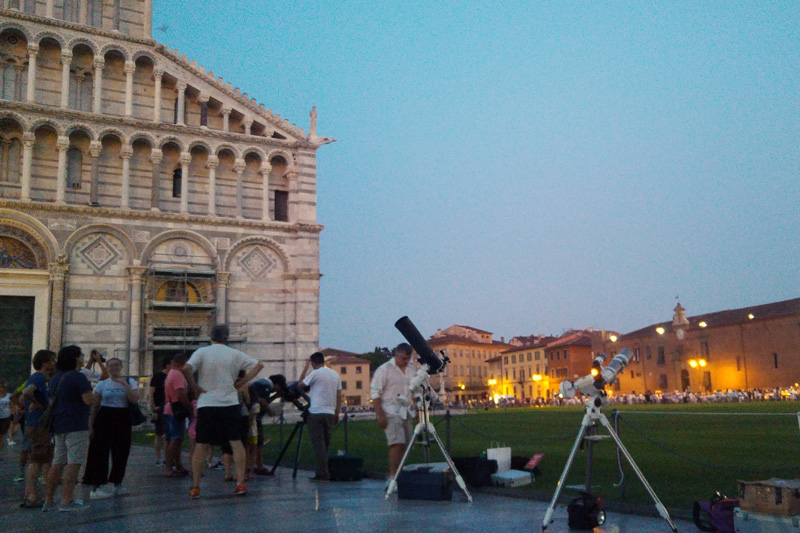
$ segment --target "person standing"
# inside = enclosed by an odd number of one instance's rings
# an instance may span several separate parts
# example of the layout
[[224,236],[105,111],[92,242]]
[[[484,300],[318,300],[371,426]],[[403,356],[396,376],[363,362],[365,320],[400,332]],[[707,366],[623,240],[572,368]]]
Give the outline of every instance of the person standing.
[[48,379],[54,374],[56,354],[48,350],[39,350],[34,356],[32,362],[34,370],[24,386],[22,394],[24,401],[25,424],[20,463],[26,462],[25,487],[25,493],[21,508],[41,508],[43,503],[37,496],[37,482],[40,471],[47,472],[53,457],[53,448],[49,428],[45,427],[39,428],[41,416],[49,403],[49,391],[47,385]]
[[[93,349],[91,351],[85,366],[79,370],[89,381],[93,389],[100,381],[108,378],[108,370],[106,366],[106,360],[97,350]],[[100,370],[100,372],[93,370],[96,364]]]
[[[131,428],[131,418],[129,404],[138,402],[138,385],[135,380],[122,378],[122,361],[116,357],[107,361],[109,378],[99,381],[94,390],[96,401],[92,414],[90,440],[85,472],[83,478],[83,484],[93,486],[89,499],[102,499],[124,495],[126,491],[122,486],[130,453],[132,433]],[[111,459],[112,466],[109,476],[109,454]],[[109,489],[108,484],[114,484],[113,490]]]
[[9,431],[12,425],[13,419],[12,415],[11,394],[9,394],[5,383],[0,382],[0,454],[4,447],[10,440],[10,435]]
[[87,455],[89,440],[89,420],[91,407],[96,403],[90,383],[84,374],[79,371],[83,363],[84,355],[78,346],[71,345],[61,348],[58,354],[56,365],[58,371],[49,382],[49,395],[54,396],[53,421],[53,429],[55,444],[53,462],[47,478],[46,498],[41,511],[47,511],[54,508],[54,496],[58,484],[62,483],[62,492],[61,503],[58,508],[62,512],[78,511],[89,507],[81,500],[73,497],[75,487],[80,469]]
[[155,437],[154,442],[156,461],[154,466],[166,466],[161,454],[164,450],[165,420],[163,409],[164,409],[165,399],[164,385],[171,366],[171,357],[167,356],[162,359],[162,370],[152,377],[149,386],[149,403],[155,428]]
[[[338,425],[342,399],[342,386],[340,376],[332,369],[325,367],[325,358],[321,352],[314,352],[307,361],[299,381],[301,387],[309,391],[310,404],[307,423],[317,463],[316,474],[310,480],[323,482],[331,480],[328,468],[328,457],[331,437],[334,427]],[[310,365],[314,369],[306,376]]]
[[371,391],[370,395],[377,417],[378,424],[385,432],[389,448],[389,477],[394,478],[404,453],[407,444],[413,436],[413,421],[415,414],[415,408],[409,390],[409,386],[415,374],[415,369],[410,363],[412,352],[411,346],[405,343],[400,343],[393,351],[393,358],[379,367],[376,371],[371,382]]
[[[211,345],[195,351],[182,370],[192,390],[198,392],[197,448],[194,453],[192,465],[193,485],[190,491],[190,499],[200,498],[200,484],[203,468],[203,463],[208,447],[228,442],[232,448],[235,465],[237,484],[233,494],[243,496],[248,492],[245,480],[245,450],[241,440],[240,419],[240,411],[237,387],[252,380],[263,368],[263,364],[241,352],[225,345],[229,337],[229,327],[223,324],[214,326],[211,331]],[[240,370],[245,370],[245,376],[237,381],[237,376]],[[195,383],[193,372],[198,373],[198,379]]]
[[165,430],[167,442],[165,453],[166,461],[166,476],[171,477],[183,477],[189,474],[181,463],[181,449],[186,429],[187,422],[192,414],[193,409],[187,395],[188,384],[182,370],[186,362],[186,354],[180,353],[174,356],[164,385],[165,399],[164,408]]

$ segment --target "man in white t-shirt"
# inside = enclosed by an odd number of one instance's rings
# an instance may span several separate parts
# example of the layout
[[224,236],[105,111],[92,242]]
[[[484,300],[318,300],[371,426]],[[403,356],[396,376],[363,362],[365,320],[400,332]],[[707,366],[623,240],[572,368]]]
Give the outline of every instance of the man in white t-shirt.
[[[334,427],[339,423],[339,415],[342,401],[341,392],[342,388],[340,376],[333,370],[325,367],[325,359],[323,353],[315,352],[308,360],[299,381],[300,387],[309,390],[310,407],[307,422],[310,436],[314,450],[317,464],[316,475],[310,479],[314,481],[329,481],[328,458],[331,437]],[[306,376],[310,365],[314,369]]]
[[[236,472],[237,484],[234,495],[243,496],[248,492],[245,480],[246,461],[245,450],[241,439],[240,410],[237,388],[252,380],[263,369],[263,364],[241,352],[225,345],[229,336],[229,328],[225,324],[214,326],[211,331],[211,345],[195,351],[182,370],[191,388],[199,394],[197,402],[196,447],[192,463],[193,486],[190,492],[190,499],[200,498],[200,490],[199,486],[208,446],[221,445],[225,442],[229,442],[232,449]],[[240,371],[247,372],[241,379],[236,379]],[[193,375],[196,371],[198,378],[196,382]]]

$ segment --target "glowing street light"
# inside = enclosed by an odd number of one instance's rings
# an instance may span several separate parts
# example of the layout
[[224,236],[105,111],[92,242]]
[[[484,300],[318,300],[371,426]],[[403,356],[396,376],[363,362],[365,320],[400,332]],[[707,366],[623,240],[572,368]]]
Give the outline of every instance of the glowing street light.
[[466,388],[464,384],[461,384],[460,387],[461,390],[465,390],[465,388]]
[[617,335],[612,334],[609,338],[611,341],[612,342],[617,342],[618,338]]
[[752,313],[748,315],[748,318],[752,320],[752,319],[756,318],[755,317]]
[[540,381],[542,380],[542,376],[538,374],[534,374],[536,375],[533,375],[533,380],[536,381]]
[[659,335],[663,335],[665,333],[665,329],[662,327],[658,327],[657,326],[656,331]]
[[496,385],[497,381],[496,379],[490,379],[488,382],[489,385],[492,386]]
[[697,368],[698,366],[698,361],[697,361],[693,359],[691,360],[688,361],[688,362],[691,368]]
[[707,327],[707,323],[705,321],[701,321],[698,325],[699,325],[699,327],[703,328]]
[[708,362],[704,359],[700,359],[698,362],[699,366],[702,367],[706,367],[707,363]]
[[591,374],[594,378],[595,377],[599,374],[599,370],[596,368],[592,368],[591,370]]

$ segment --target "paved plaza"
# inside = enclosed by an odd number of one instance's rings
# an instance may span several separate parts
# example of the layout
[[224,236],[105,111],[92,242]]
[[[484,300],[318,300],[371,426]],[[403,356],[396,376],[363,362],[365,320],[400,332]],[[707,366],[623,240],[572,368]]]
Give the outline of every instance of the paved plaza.
[[[384,502],[382,492],[383,482],[374,480],[360,482],[316,484],[308,480],[311,473],[299,470],[297,480],[292,479],[291,469],[280,469],[274,478],[260,477],[249,485],[249,494],[243,498],[233,498],[233,483],[223,483],[223,471],[212,471],[203,479],[203,498],[194,502],[187,499],[191,481],[167,479],[153,465],[151,449],[141,447],[133,447],[126,484],[131,494],[120,499],[91,502],[91,508],[77,513],[42,512],[18,508],[23,492],[22,483],[13,483],[19,447],[3,450],[0,471],[0,532],[59,531],[107,532],[112,531],[311,531],[317,532],[436,531],[483,532],[501,529],[505,531],[538,531],[546,508],[544,503],[485,494],[474,494],[473,504],[464,503],[458,494],[449,502],[397,501]],[[665,523],[656,519],[625,515],[611,514],[604,531],[636,532],[669,531]],[[567,532],[565,511],[561,508],[548,532]],[[693,525],[679,521],[679,531],[696,531]]]

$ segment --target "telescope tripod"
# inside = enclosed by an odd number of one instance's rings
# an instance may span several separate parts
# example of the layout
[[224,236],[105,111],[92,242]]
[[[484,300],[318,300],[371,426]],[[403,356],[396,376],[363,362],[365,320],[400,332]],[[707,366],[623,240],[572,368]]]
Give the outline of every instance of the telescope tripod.
[[472,497],[467,488],[464,480],[458,471],[452,459],[446,450],[439,436],[436,431],[434,424],[430,422],[429,403],[431,402],[432,392],[429,383],[425,383],[422,387],[423,393],[421,394],[422,404],[422,408],[420,411],[420,422],[416,425],[413,436],[408,443],[402,459],[394,476],[391,480],[386,490],[385,497],[387,501],[392,493],[397,490],[397,480],[410,453],[419,436],[423,436],[423,440],[420,444],[423,446],[426,463],[429,461],[429,455],[430,437],[433,437],[447,463],[454,474],[457,484],[466,496],[468,501],[472,503]]
[[[543,533],[552,521],[552,517],[560,494],[581,442],[585,438],[594,438],[594,431],[598,421],[606,429],[640,480],[654,502],[659,515],[668,523],[674,533],[678,530],[672,521],[667,510],[656,494],[615,431],[608,419],[602,412],[602,398],[597,394],[589,400],[585,407],[585,414],[578,434],[566,463],[564,470],[559,480],[552,500],[545,514],[542,526]],[[590,478],[587,466],[587,485]],[[585,490],[590,491],[591,487],[587,486]]]
[[295,425],[273,466],[269,473],[270,476],[274,475],[291,443],[296,434],[298,437],[295,453],[292,478],[296,478],[297,476],[298,464],[304,429],[306,423],[307,411],[303,411],[301,418]]

